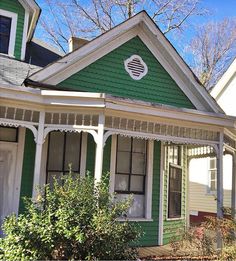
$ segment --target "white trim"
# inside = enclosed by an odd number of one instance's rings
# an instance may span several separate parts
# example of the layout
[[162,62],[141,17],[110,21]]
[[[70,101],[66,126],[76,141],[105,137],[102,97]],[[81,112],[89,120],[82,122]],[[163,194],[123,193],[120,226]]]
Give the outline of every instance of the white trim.
[[217,100],[218,100],[227,88],[229,84],[232,79],[236,74],[236,57],[229,67],[217,83],[211,91],[211,95]]
[[161,142],[161,150],[160,167],[160,189],[159,198],[159,222],[158,239],[158,245],[163,245],[163,235],[164,225],[163,221],[164,217],[163,213],[164,205],[164,177],[165,173],[164,169],[165,159],[165,147],[163,146],[163,142]]
[[11,22],[10,37],[9,41],[8,54],[10,57],[14,57],[15,48],[16,34],[17,23],[18,15],[15,13],[8,11],[0,9],[0,15],[3,16],[10,18],[11,18]]
[[[144,214],[145,218],[128,218],[129,221],[152,221],[152,194],[153,174],[153,167],[154,147],[154,141],[152,140],[148,140],[147,162],[147,166],[145,194],[145,212]],[[116,155],[117,149],[116,151],[117,143],[117,135],[112,135],[111,151],[110,166],[110,193],[114,193],[115,184],[115,180],[116,160]]]
[[109,189],[110,193],[114,193],[115,181],[115,172],[116,166],[115,168],[116,164],[116,155],[117,139],[117,135],[112,135],[111,149],[110,164],[110,187]]
[[86,166],[87,150],[87,141],[88,133],[82,131],[81,133],[82,137],[81,151],[80,160],[80,175],[81,177],[85,177],[86,171]]
[[18,143],[17,152],[16,167],[15,180],[14,197],[14,201],[15,207],[14,205],[15,213],[17,214],[19,209],[20,197],[21,186],[22,172],[23,163],[24,153],[25,141],[25,137],[26,129],[24,128],[19,127],[18,130]]
[[153,189],[153,167],[154,149],[154,141],[152,140],[148,140],[148,144],[147,161],[147,168],[146,183],[145,192],[147,192],[145,196],[145,218],[147,219],[151,219],[152,217],[152,195]]
[[[132,79],[137,80],[141,80],[148,72],[148,68],[146,64],[143,60],[139,55],[132,55],[132,56],[125,60],[124,63],[125,68],[128,73]],[[130,70],[129,67],[129,63],[133,61],[134,59],[138,59],[141,65],[143,65],[143,67],[144,71],[138,76],[134,75],[131,68]]]
[[153,219],[141,218],[125,218],[127,219],[121,218],[119,218],[115,220],[122,222],[128,221],[133,222],[153,222]]
[[22,39],[21,55],[21,60],[24,60],[25,59],[26,47],[27,39],[27,35],[29,20],[29,11],[25,9],[24,24]]

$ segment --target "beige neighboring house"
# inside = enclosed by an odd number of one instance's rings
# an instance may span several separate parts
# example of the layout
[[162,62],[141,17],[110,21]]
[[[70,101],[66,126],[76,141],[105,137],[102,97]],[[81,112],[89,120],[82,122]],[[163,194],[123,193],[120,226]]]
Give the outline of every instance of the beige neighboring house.
[[[217,210],[217,200],[216,195],[217,185],[216,172],[217,168],[216,159],[213,154],[206,158],[191,159],[189,165],[189,206],[190,220],[193,222],[198,222],[203,220],[205,215],[215,215]],[[212,98],[215,98],[218,103],[227,115],[236,116],[236,57],[235,59],[219,81],[211,91]],[[223,197],[224,207],[229,208],[231,207],[232,179],[232,155],[226,153],[223,158]]]

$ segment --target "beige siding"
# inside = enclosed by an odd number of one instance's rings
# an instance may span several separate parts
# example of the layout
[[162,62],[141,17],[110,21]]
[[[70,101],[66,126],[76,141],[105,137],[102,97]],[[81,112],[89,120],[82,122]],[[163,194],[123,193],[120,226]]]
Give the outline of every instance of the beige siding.
[[[189,206],[190,214],[192,210],[193,211],[199,211],[215,213],[216,211],[216,196],[208,193],[208,158],[203,159],[194,159],[190,161],[189,174]],[[224,184],[224,207],[230,207],[231,203],[231,195],[232,173],[232,160],[231,156],[227,155],[224,158],[224,175],[223,180]]]

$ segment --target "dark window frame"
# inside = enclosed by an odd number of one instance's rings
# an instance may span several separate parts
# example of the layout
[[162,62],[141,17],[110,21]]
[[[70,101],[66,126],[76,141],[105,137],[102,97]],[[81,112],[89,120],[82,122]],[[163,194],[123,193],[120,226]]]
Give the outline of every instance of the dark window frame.
[[3,128],[8,129],[15,129],[16,131],[16,137],[14,141],[10,140],[1,140],[0,138],[0,142],[7,142],[18,143],[19,133],[19,128],[15,127],[1,126],[0,127],[0,128],[5,129]]
[[[46,182],[48,185],[49,181],[49,174],[50,172],[59,173],[59,174],[62,173],[62,175],[65,175],[69,173],[70,171],[65,169],[65,162],[66,148],[66,144],[67,136],[68,132],[53,131],[49,133],[48,142],[47,155],[46,172]],[[53,133],[54,132],[59,132],[63,134],[63,154],[62,161],[63,159],[62,166],[62,170],[55,170],[49,169],[49,161],[50,145],[51,133]],[[81,135],[80,136],[80,144],[79,153],[78,166],[78,170],[75,170],[72,172],[76,173],[80,173],[81,161],[82,142],[82,132],[77,134]]]
[[[169,166],[168,179],[168,207],[167,218],[170,219],[180,219],[182,216],[182,186],[183,178],[182,159],[182,147],[177,145],[173,145],[168,147],[168,150],[173,149],[172,154],[172,159],[168,159]],[[179,213],[176,213],[172,214],[171,211],[171,207],[173,202],[171,202],[171,194],[180,194],[179,199],[180,197],[180,204]],[[175,191],[171,191],[171,174],[173,170],[175,171],[178,176],[180,176],[180,186],[179,190],[175,189]],[[174,151],[176,148],[177,147],[178,147],[177,152],[178,150],[177,157],[177,164],[172,162],[174,162]],[[169,150],[168,152],[168,157],[169,155]]]
[[[129,177],[128,180],[128,190],[115,190],[116,193],[121,194],[130,194],[145,195],[146,191],[146,185],[147,167],[147,160],[148,144],[146,140],[145,141],[145,174],[132,174],[132,168],[133,150],[133,140],[138,138],[132,137],[130,137],[131,141],[130,157],[130,166],[129,173],[121,173],[117,171],[118,157],[118,145],[119,135],[117,135],[116,140],[117,140],[116,145],[116,155],[115,172],[115,176],[118,175],[126,175]],[[130,189],[131,185],[131,177],[134,176],[139,176],[143,177],[143,187],[142,191],[134,191]]]
[[9,53],[10,38],[11,34],[12,20],[12,18],[2,15],[0,15],[0,22],[2,17],[5,19],[9,20],[9,28],[7,33],[4,33],[0,31],[0,38],[2,37],[6,37],[7,39],[7,50],[2,50],[1,44],[0,47],[0,53],[7,54]]

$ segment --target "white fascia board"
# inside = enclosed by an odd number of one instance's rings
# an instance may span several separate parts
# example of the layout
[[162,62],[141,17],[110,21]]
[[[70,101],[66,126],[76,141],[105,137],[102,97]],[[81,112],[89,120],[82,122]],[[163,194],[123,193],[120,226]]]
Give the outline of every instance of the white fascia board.
[[140,114],[148,116],[160,117],[165,118],[191,122],[193,123],[213,125],[224,127],[235,128],[236,126],[236,117],[227,116],[223,114],[210,113],[200,112],[196,110],[186,109],[182,110],[182,109],[169,109],[162,106],[150,106],[140,105],[136,103],[122,102],[118,102],[114,99],[106,99],[106,109],[125,112],[132,113]]
[[235,59],[224,74],[223,75],[215,86],[211,91],[211,95],[217,100],[222,94],[229,84],[229,83],[233,77],[236,77],[236,59]]
[[[87,57],[90,54],[94,55],[94,52],[98,50],[100,53],[100,48],[106,49],[103,46],[112,41],[115,45],[111,45],[111,50],[109,47],[109,51],[113,50],[119,46],[124,43],[119,41],[119,37],[125,33],[128,35],[130,34],[129,38],[131,39],[136,35],[129,31],[139,23],[142,16],[138,14],[126,22],[119,25],[113,29],[103,34],[80,48],[60,59],[60,63],[54,63],[32,75],[28,78],[32,80],[45,83],[53,82],[54,84],[59,82],[57,79],[50,81],[51,78],[56,75],[60,72],[60,74],[66,70],[74,68],[69,66],[73,65],[77,62],[82,63],[82,59]],[[94,59],[89,62],[89,64],[95,61],[99,57],[94,57]],[[70,75],[74,74],[78,69],[76,71],[72,70]],[[106,54],[103,53],[102,56]],[[76,70],[76,66],[75,67]]]
[[40,10],[39,6],[36,4],[34,0],[18,0],[24,8],[24,9],[28,11],[30,15],[28,16],[31,17],[30,22],[29,20],[30,24],[27,28],[27,41],[30,41],[33,35],[34,30],[36,26],[38,18],[39,18]]
[[29,87],[11,86],[9,89],[9,85],[0,85],[0,98],[9,100],[31,104],[36,104],[39,106],[64,106],[65,108],[74,107],[98,108],[105,108],[104,98],[104,94],[98,93],[75,93],[55,91],[50,91],[42,90],[44,91],[28,88]]

